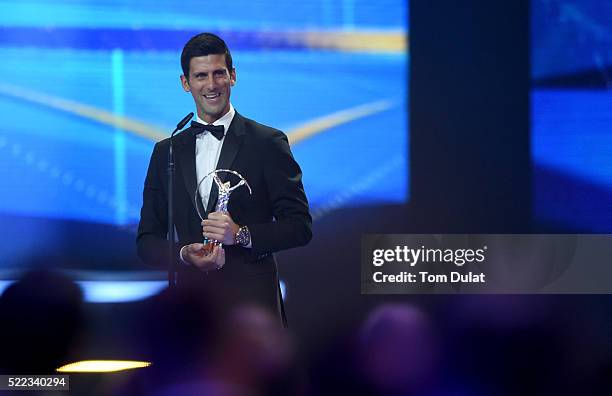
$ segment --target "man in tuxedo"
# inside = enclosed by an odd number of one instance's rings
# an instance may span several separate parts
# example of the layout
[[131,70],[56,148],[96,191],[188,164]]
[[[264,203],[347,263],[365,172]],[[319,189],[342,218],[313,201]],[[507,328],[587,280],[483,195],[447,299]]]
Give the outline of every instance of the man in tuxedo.
[[[176,167],[174,185],[174,216],[178,240],[177,249],[180,257],[172,258],[179,261],[177,283],[212,287],[221,283],[228,285],[245,300],[258,303],[278,313],[284,319],[274,252],[307,244],[311,238],[311,218],[301,179],[301,170],[291,153],[286,135],[280,131],[248,119],[236,112],[230,102],[230,93],[237,80],[230,52],[224,41],[214,34],[203,33],[190,38],[180,55],[183,73],[180,77],[183,89],[192,95],[197,109],[197,117],[190,127],[173,137],[173,147]],[[166,139],[155,145],[146,176],[137,242],[138,255],[146,264],[166,268],[171,259],[168,255],[167,228],[167,160],[170,141]],[[251,195],[246,187],[237,188],[231,195],[227,212],[214,212],[219,190],[211,177],[201,180],[214,169],[229,169],[241,173],[252,189]],[[204,253],[203,237],[222,242],[222,246],[217,246],[208,254]],[[220,172],[219,177],[234,186],[237,181]],[[205,213],[205,220],[201,222],[196,205]]]

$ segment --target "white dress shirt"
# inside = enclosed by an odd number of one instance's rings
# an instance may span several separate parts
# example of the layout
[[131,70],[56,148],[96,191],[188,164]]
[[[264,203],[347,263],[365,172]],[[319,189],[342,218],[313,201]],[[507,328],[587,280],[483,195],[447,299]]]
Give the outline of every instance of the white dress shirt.
[[[216,126],[223,125],[225,134],[221,140],[217,140],[210,132],[206,131],[197,135],[195,147],[196,177],[198,183],[207,175],[216,169],[220,154],[227,132],[235,114],[234,107],[230,103],[230,111],[211,124]],[[207,208],[213,181],[213,177],[211,176],[200,183],[198,189],[202,202],[204,208]],[[208,124],[196,116],[196,122],[206,125]]]

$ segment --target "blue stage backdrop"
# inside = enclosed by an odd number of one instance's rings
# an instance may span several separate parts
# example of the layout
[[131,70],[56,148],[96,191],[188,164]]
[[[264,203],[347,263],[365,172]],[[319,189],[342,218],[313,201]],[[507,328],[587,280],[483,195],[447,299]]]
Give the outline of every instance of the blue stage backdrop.
[[[56,251],[79,243],[79,237],[91,239],[87,226],[99,225],[133,234],[139,215],[143,182],[153,144],[168,135],[177,121],[194,108],[190,95],[182,91],[179,83],[180,67],[179,58],[182,45],[195,33],[211,30],[226,39],[233,53],[238,79],[232,94],[232,103],[242,114],[285,131],[289,136],[295,155],[303,168],[305,186],[316,221],[339,207],[406,202],[408,195],[407,75],[408,71],[407,6],[403,0],[288,1],[240,0],[222,4],[203,1],[82,0],[16,1],[0,2],[0,122],[0,216],[14,231],[4,235],[0,255],[3,267],[10,267],[32,253],[33,248]],[[77,227],[66,242],[66,232],[59,228],[67,222]]]
[[532,0],[532,76],[533,86],[531,94],[532,106],[532,153],[534,165],[534,211],[540,223],[550,230],[571,230],[589,232],[612,232],[612,2],[604,0]]

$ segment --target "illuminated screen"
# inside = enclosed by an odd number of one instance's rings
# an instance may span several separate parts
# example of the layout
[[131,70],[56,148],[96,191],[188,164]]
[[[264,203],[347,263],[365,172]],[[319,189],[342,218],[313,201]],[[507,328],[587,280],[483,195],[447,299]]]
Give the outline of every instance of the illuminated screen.
[[575,230],[589,232],[612,232],[612,130],[612,2],[603,0],[562,1],[558,0],[532,0],[532,90],[531,94],[532,112],[532,155],[534,163],[534,211],[539,221],[558,230]]
[[[3,266],[12,265],[36,249],[57,249],[80,244],[78,237],[90,241],[87,225],[105,225],[121,233],[120,237],[133,243],[135,226],[138,222],[145,173],[154,143],[169,135],[180,118],[195,109],[191,96],[180,88],[180,52],[185,42],[196,33],[210,30],[225,39],[231,49],[238,80],[232,92],[232,105],[243,115],[287,132],[304,174],[304,183],[315,221],[337,208],[406,202],[408,195],[407,75],[408,71],[407,6],[403,0],[294,1],[240,0],[221,5],[197,1],[88,0],[14,1],[0,3],[0,164],[1,190],[0,214],[13,231],[5,234],[2,247]],[[75,224],[83,230],[70,233],[70,241],[57,242],[61,222]]]

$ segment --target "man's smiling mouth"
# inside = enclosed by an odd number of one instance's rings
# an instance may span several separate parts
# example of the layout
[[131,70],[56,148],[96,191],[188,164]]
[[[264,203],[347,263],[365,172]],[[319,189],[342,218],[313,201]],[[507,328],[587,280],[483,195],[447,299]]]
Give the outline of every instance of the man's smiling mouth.
[[217,93],[213,94],[208,94],[202,95],[207,99],[213,99],[218,97],[222,94],[220,93]]

